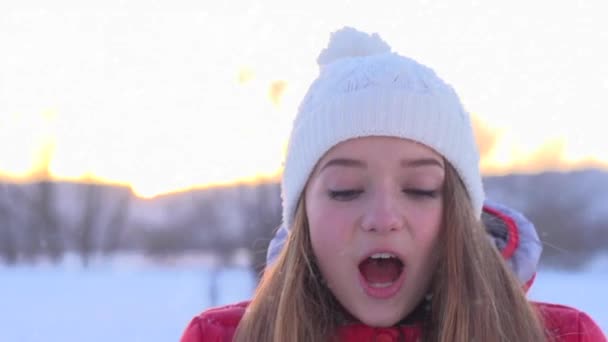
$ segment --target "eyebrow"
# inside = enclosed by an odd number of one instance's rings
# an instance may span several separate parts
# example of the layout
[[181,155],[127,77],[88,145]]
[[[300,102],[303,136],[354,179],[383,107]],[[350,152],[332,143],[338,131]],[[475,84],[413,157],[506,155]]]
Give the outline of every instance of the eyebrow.
[[441,162],[434,158],[424,158],[420,159],[413,159],[409,160],[403,159],[400,163],[402,167],[419,167],[432,166],[436,166],[442,169],[444,168],[444,166]]
[[[441,162],[434,158],[423,158],[419,159],[402,159],[399,164],[403,167],[408,167],[412,168],[417,167],[422,167],[435,166],[442,169],[445,167]],[[353,167],[360,168],[366,168],[367,164],[361,160],[346,158],[335,158],[327,162],[320,168],[319,172],[331,166]]]
[[319,172],[331,166],[356,167],[359,168],[366,168],[367,166],[365,162],[359,160],[346,158],[335,158],[337,159],[332,159],[324,164],[319,171]]

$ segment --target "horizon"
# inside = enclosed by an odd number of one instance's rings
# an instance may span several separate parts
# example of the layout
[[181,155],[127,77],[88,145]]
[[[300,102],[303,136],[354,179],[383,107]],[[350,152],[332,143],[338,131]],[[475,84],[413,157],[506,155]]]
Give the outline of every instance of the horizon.
[[[275,184],[280,186],[281,181],[280,176],[275,177],[268,177],[251,180],[243,179],[218,183],[208,184],[200,184],[183,188],[179,188],[149,196],[140,195],[129,183],[122,183],[103,181],[92,179],[75,179],[37,178],[33,177],[25,179],[13,179],[4,177],[0,177],[0,184],[26,185],[33,185],[42,182],[49,181],[55,184],[70,184],[87,185],[92,184],[96,185],[129,189],[132,195],[141,200],[151,200],[178,195],[193,191],[202,191],[209,190],[226,189],[243,186],[255,186],[267,184]],[[599,172],[608,176],[608,169],[599,167],[590,166],[586,167],[569,169],[548,169],[533,171],[517,171],[505,173],[489,174],[482,174],[482,179],[493,178],[514,177],[530,177],[541,176],[549,174],[571,175],[573,174],[591,172]]]

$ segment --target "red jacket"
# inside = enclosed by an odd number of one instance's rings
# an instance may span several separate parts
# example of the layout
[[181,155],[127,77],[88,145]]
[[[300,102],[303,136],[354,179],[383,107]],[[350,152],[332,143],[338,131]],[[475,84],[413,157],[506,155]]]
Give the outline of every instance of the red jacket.
[[[542,313],[548,329],[555,338],[555,342],[607,342],[601,331],[588,315],[575,309],[560,305],[541,303],[535,303]],[[249,302],[235,304],[207,310],[193,319],[186,329],[180,342],[228,342],[232,341],[235,330]],[[386,342],[403,340],[408,341],[416,341],[420,336],[421,330],[419,326],[414,325],[386,328],[376,328],[360,324],[352,324],[341,327],[338,333],[341,341],[356,342],[367,342],[371,341]],[[400,340],[400,334],[406,338]]]
[[[513,271],[526,289],[532,284],[542,245],[539,241],[534,226],[521,214],[509,208],[487,201],[484,206],[484,213],[482,218],[490,235]],[[575,309],[561,305],[541,303],[534,303],[542,314],[546,329],[554,336],[556,342],[606,342],[606,338],[598,327],[588,315]],[[192,320],[183,334],[181,342],[228,342],[232,340],[236,328],[244,313],[249,302],[240,303],[207,310]],[[387,328],[377,328],[359,324],[350,324],[340,328],[338,332],[341,341],[372,341],[383,342],[404,340],[415,341],[421,334],[421,326],[411,325]],[[287,231],[281,228],[271,243],[268,253],[268,264],[274,258],[282,246],[287,235]]]

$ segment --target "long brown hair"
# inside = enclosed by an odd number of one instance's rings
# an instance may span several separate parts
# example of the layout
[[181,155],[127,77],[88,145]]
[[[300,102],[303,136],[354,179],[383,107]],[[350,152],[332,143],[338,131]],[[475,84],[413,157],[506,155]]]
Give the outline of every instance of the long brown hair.
[[[497,249],[488,241],[483,224],[475,217],[465,189],[454,169],[446,162],[446,178],[444,184],[444,207],[440,245],[440,260],[431,287],[432,298],[431,309],[423,329],[423,340],[436,342],[459,341],[545,341],[543,325],[535,309],[526,299],[520,283],[508,268]],[[343,309],[325,284],[317,267],[311,244],[304,200],[300,199],[291,233],[275,264],[267,269],[236,331],[235,342],[253,341],[326,341],[331,339],[341,322]]]

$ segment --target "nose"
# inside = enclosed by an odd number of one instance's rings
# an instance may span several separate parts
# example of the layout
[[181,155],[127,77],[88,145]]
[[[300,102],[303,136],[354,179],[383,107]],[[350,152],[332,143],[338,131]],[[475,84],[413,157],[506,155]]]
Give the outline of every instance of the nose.
[[395,195],[387,191],[382,191],[370,196],[369,203],[366,203],[366,208],[361,221],[361,226],[363,230],[367,232],[386,233],[403,229],[405,223],[405,219],[403,215],[403,211],[400,207],[399,198]]

